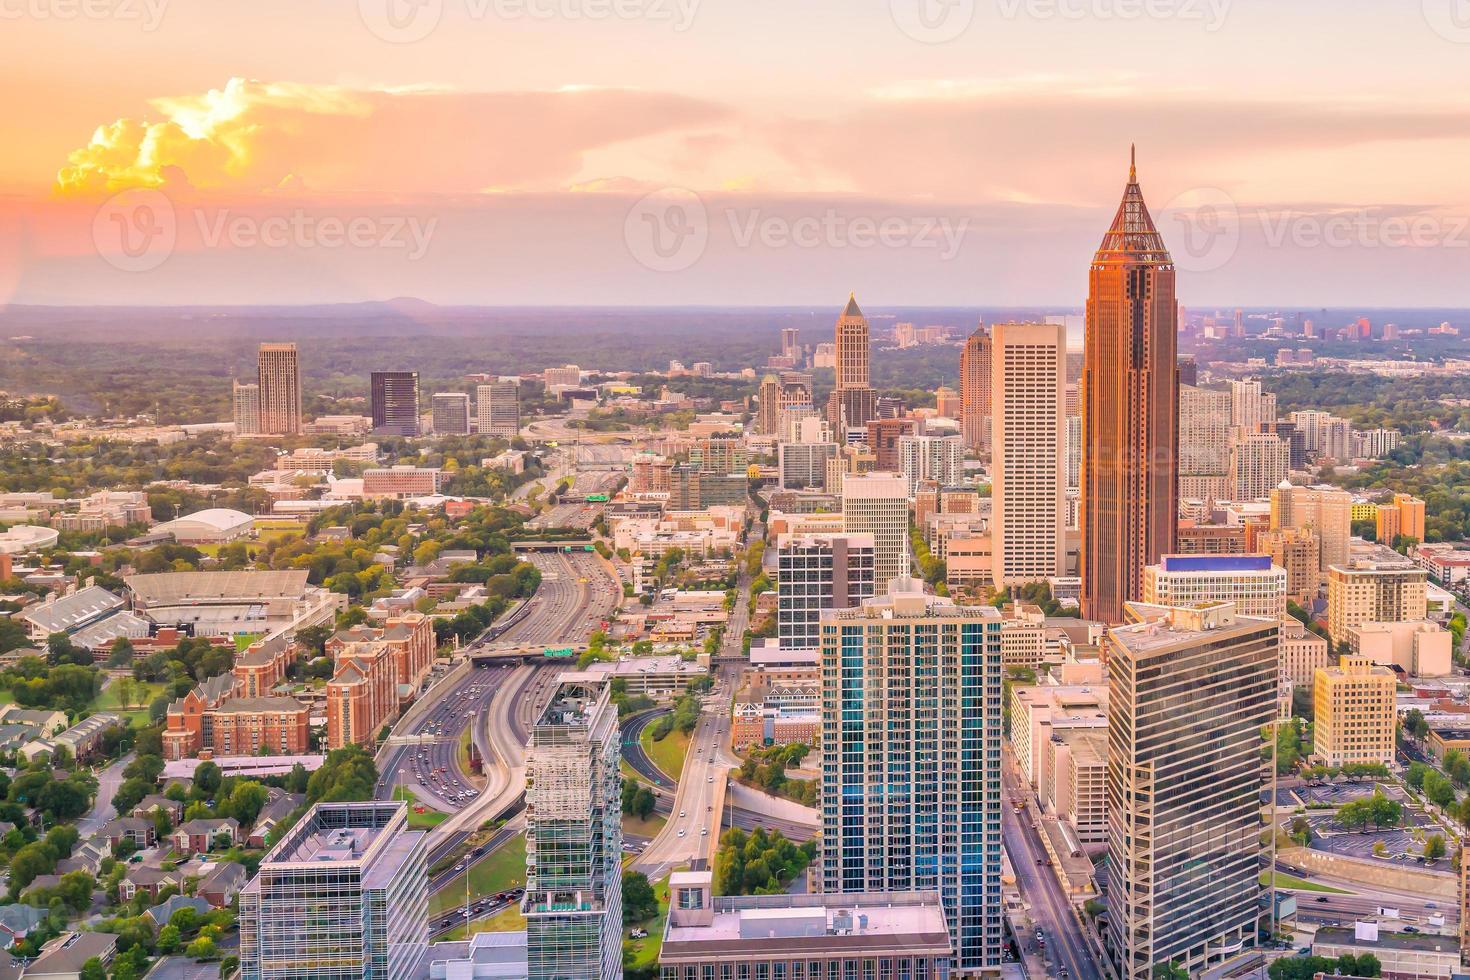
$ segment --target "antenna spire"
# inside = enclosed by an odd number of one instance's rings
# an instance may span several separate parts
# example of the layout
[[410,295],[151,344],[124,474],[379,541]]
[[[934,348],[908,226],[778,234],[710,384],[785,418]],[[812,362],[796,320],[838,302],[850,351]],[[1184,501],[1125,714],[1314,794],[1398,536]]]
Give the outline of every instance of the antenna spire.
[[1129,179],[1130,183],[1136,182],[1136,144],[1130,143],[1130,172]]

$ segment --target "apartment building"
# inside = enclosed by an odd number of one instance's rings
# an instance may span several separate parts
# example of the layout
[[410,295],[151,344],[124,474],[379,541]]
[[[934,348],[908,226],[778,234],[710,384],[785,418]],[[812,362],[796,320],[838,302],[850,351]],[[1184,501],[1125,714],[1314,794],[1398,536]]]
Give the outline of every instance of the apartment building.
[[827,534],[783,535],[777,547],[777,639],[783,649],[816,649],[820,641],[820,619],[826,610],[854,607],[876,593],[876,552],[873,534]]
[[1342,657],[1336,666],[1319,668],[1315,675],[1314,698],[1314,760],[1329,767],[1353,763],[1391,763],[1395,754],[1394,732],[1396,712],[1396,676],[1388,668],[1376,665],[1368,657],[1350,654]]
[[1274,565],[1269,555],[1206,556],[1164,555],[1157,565],[1147,566],[1144,571],[1143,602],[1147,604],[1184,607],[1207,603],[1234,602],[1240,615],[1280,619],[1286,612],[1287,573]]
[[417,467],[409,465],[397,465],[386,468],[375,468],[364,470],[362,480],[362,497],[366,500],[389,499],[405,499],[414,497],[435,495],[440,491],[444,478],[442,470],[438,468]]
[[1357,560],[1345,564],[1332,566],[1328,571],[1328,630],[1334,642],[1350,642],[1352,629],[1367,622],[1392,622],[1422,620],[1427,617],[1427,572],[1406,561],[1381,562],[1368,560]]

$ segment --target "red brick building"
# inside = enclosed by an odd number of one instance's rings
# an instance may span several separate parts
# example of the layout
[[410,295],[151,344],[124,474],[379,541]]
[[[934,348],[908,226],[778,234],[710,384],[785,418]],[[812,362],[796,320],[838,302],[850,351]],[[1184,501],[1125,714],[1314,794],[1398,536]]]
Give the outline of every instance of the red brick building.
[[264,751],[274,754],[303,754],[309,751],[309,707],[290,697],[269,694],[285,677],[286,669],[296,654],[291,644],[279,637],[257,642],[238,657],[232,673],[209,679],[172,704],[167,712],[163,743],[165,759],[175,760],[198,757],[254,755]]
[[325,646],[337,668],[327,687],[328,748],[335,749],[350,744],[370,744],[379,730],[396,717],[401,706],[412,699],[428,673],[435,655],[435,638],[431,619],[417,612],[387,619],[382,629],[361,625],[333,634]]

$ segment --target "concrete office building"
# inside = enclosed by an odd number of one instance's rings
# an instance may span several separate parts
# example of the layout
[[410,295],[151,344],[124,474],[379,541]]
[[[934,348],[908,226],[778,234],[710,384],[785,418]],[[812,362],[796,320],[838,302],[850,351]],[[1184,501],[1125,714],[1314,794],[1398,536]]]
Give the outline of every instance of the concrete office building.
[[526,890],[521,906],[527,928],[527,980],[616,980],[622,976],[621,817],[620,733],[609,680],[597,675],[573,672],[562,674],[552,698],[532,727],[527,766],[526,815]]
[[784,535],[777,548],[777,639],[782,649],[817,649],[820,639],[819,621],[827,610],[853,607],[875,594],[875,549],[872,534],[822,534]]
[[260,388],[258,383],[243,384],[234,380],[232,387],[232,414],[236,435],[260,435]]
[[1283,569],[1287,576],[1286,597],[1306,607],[1320,591],[1320,541],[1314,530],[1307,528],[1287,528],[1261,532],[1257,542],[1261,552],[1269,555],[1274,565]]
[[468,393],[456,392],[442,392],[433,394],[431,401],[432,423],[435,435],[464,435],[470,432],[470,401]]
[[1165,555],[1158,564],[1145,568],[1143,602],[1154,605],[1186,607],[1207,603],[1232,602],[1241,616],[1281,619],[1286,613],[1286,571],[1275,566],[1268,555],[1217,556],[1213,555]]
[[1427,572],[1405,560],[1401,562],[1356,561],[1328,569],[1328,631],[1334,642],[1349,642],[1353,628],[1369,622],[1393,622],[1423,620],[1427,615]]
[[843,478],[842,496],[843,530],[848,533],[869,535],[874,542],[877,591],[881,594],[891,579],[908,576],[911,568],[908,526],[908,496],[906,480],[900,475],[874,472],[861,475],[848,475]]
[[965,975],[998,974],[1001,964],[1002,935],[1001,864],[1001,665],[999,612],[991,607],[963,607],[920,591],[922,582],[895,582],[887,595],[866,600],[859,608],[830,611],[821,622],[823,776],[821,789],[820,888],[825,895],[897,891],[939,891],[954,947],[954,971]]
[[1123,622],[1123,603],[1142,595],[1143,568],[1176,549],[1178,420],[1177,353],[1178,313],[1173,262],[1146,206],[1132,166],[1121,204],[1090,266],[1082,381],[1084,429],[1080,562],[1083,616],[1108,623]]
[[407,803],[317,803],[265,856],[256,875],[239,894],[240,962],[242,980],[360,980],[365,977],[407,980],[428,945],[428,884],[426,870],[426,833],[407,829]]
[[990,416],[992,403],[991,341],[982,325],[967,340],[961,352],[960,367],[961,435],[967,448],[979,452],[988,451],[991,432]]
[[370,374],[370,407],[373,429],[378,433],[405,436],[419,435],[420,421],[418,372],[409,371],[377,371]]
[[518,434],[520,427],[519,396],[519,378],[503,378],[495,382],[476,386],[476,407],[477,429],[479,433],[497,436],[508,439],[513,438]]
[[1063,325],[1032,323],[997,323],[992,330],[992,436],[991,440],[993,581],[999,587],[1030,583],[1065,573],[1065,505],[1064,488],[1067,426],[1064,413],[1066,341]]
[[1396,676],[1392,670],[1375,664],[1366,656],[1350,654],[1340,658],[1338,665],[1320,668],[1316,671],[1314,689],[1313,759],[1321,764],[1333,767],[1357,763],[1392,763],[1395,754]]
[[1231,603],[1188,609],[1132,604],[1128,613],[1142,622],[1112,630],[1106,638],[1109,685],[1107,800],[1108,845],[1107,884],[1109,915],[1104,941],[1114,978],[1148,980],[1157,965],[1174,963],[1195,975],[1256,943],[1261,907],[1260,858],[1261,729],[1270,723],[1277,708],[1279,621],[1238,617]]
[[944,980],[951,975],[952,950],[944,909],[937,893],[886,893],[831,896],[815,895],[713,896],[711,871],[675,871],[670,878],[671,903],[659,955],[662,980],[827,980],[859,962],[876,966],[869,980]]
[[302,394],[297,346],[293,343],[262,343],[258,350],[259,433],[269,435],[298,435],[302,429]]

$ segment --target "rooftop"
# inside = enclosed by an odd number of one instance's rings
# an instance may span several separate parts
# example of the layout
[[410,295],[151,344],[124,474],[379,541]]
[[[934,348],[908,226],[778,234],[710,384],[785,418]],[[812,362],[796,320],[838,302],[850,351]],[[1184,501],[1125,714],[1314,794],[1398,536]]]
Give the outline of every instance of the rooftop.
[[1410,951],[1443,953],[1459,955],[1458,937],[1383,931],[1379,931],[1377,939],[1357,939],[1352,928],[1320,926],[1315,934],[1314,946],[1321,944],[1372,947]]
[[951,949],[944,912],[938,894],[898,892],[834,896],[806,895],[751,896],[738,898],[715,898],[712,922],[704,926],[667,926],[661,953],[663,962],[677,961],[683,957],[717,954],[749,955],[755,942],[762,952],[790,956],[831,950],[836,942],[852,949],[901,948],[915,954],[946,955]]

